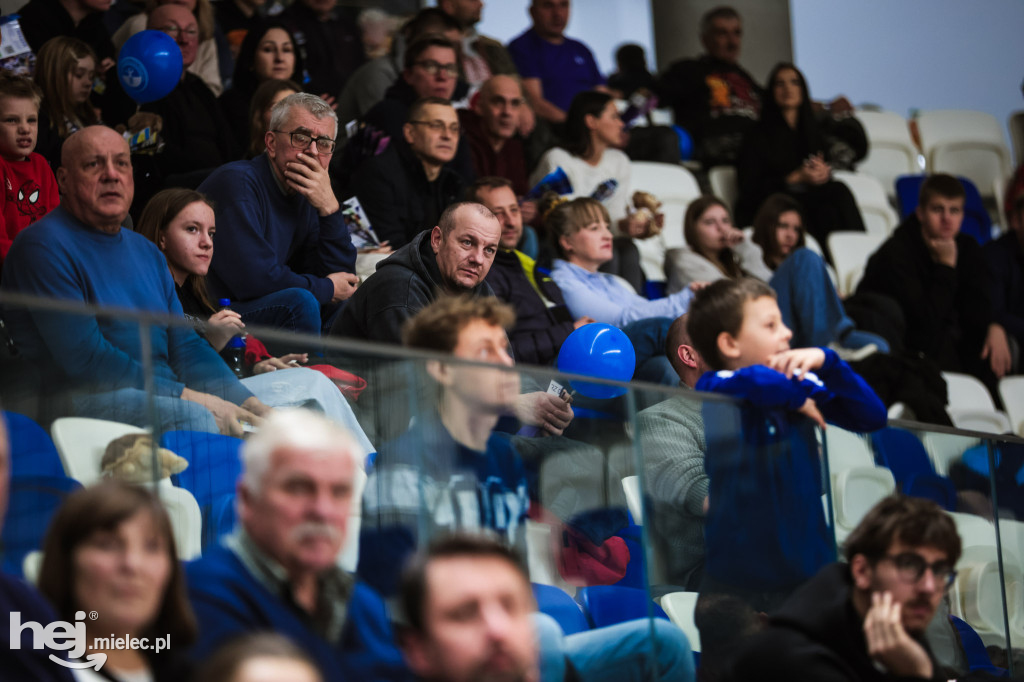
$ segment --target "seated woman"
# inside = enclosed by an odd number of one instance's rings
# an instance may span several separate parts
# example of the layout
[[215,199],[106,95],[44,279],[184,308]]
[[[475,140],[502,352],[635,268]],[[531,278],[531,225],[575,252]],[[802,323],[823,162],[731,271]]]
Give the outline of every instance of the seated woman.
[[832,179],[824,137],[815,119],[805,78],[796,67],[788,63],[779,63],[768,77],[769,94],[764,100],[760,121],[745,136],[737,161],[737,176],[739,195],[735,215],[740,224],[750,224],[759,206],[773,193],[781,192],[798,199],[803,207],[813,234],[827,254],[827,235],[835,231],[865,231],[864,223],[852,194],[845,184]]
[[[302,84],[304,71],[301,55],[296,49],[294,38],[288,29],[279,20],[269,19],[250,29],[242,43],[235,65],[231,86],[219,99],[226,120],[236,136],[236,149],[251,151],[248,137],[250,129],[250,109],[255,94],[260,85],[274,79],[291,81],[296,84]],[[263,152],[261,136],[257,154]],[[301,91],[300,87],[296,86],[296,91]]]
[[612,233],[609,228],[609,214],[604,205],[594,199],[583,197],[567,201],[550,193],[540,200],[545,229],[561,258],[555,258],[551,276],[562,292],[573,319],[587,317],[619,327],[631,338],[637,355],[637,369],[634,379],[677,385],[679,380],[664,354],[664,342],[668,327],[675,318],[687,312],[694,293],[688,288],[662,299],[648,300],[637,294],[621,279],[597,270],[612,258]]
[[[107,480],[71,494],[52,518],[43,547],[43,557],[38,580],[39,591],[50,600],[60,620],[75,624],[78,611],[91,614],[89,618],[76,620],[85,627],[87,649],[82,659],[91,654],[106,654],[102,673],[86,668],[73,670],[78,682],[102,682],[107,679],[152,682],[188,680],[190,666],[184,654],[196,636],[196,623],[186,593],[184,576],[177,555],[170,519],[157,497],[146,489],[115,480]],[[114,638],[149,638],[151,648],[143,650],[115,646]],[[171,645],[159,654],[155,650],[157,638]]]
[[670,292],[682,289],[693,282],[750,276],[768,282],[776,292],[784,323],[793,331],[792,347],[825,346],[835,343],[852,350],[873,343],[883,352],[888,352],[888,345],[881,337],[856,330],[853,321],[846,315],[823,260],[818,254],[804,247],[803,224],[798,203],[783,193],[769,198],[756,216],[753,240],[748,240],[742,231],[733,226],[728,210],[720,199],[708,195],[691,203],[684,218],[684,235],[689,247],[670,251],[668,263]]
[[[193,190],[177,188],[161,191],[148,202],[137,225],[137,231],[155,243],[165,255],[185,315],[192,320],[197,330],[216,351],[221,352],[232,337],[244,333],[244,325],[239,314],[226,308],[218,310],[207,294],[205,279],[213,253],[213,237],[216,230],[214,212],[205,196]],[[363,450],[361,457],[374,451],[346,400],[335,384],[321,372],[298,366],[308,360],[307,353],[293,353],[278,357],[268,357],[252,365],[252,375],[242,380],[243,384],[270,408],[313,404],[352,433]],[[266,351],[257,344],[256,353],[267,356]]]
[[764,263],[761,250],[745,238],[744,233],[733,225],[729,209],[721,199],[706,194],[690,203],[684,218],[683,235],[687,246],[669,250],[666,256],[667,291],[671,293],[682,290],[694,282],[709,282],[724,278],[751,276],[766,281],[771,277],[772,272]]
[[[615,259],[601,269],[624,277],[637,291],[642,291],[645,277],[659,281],[665,279],[662,267],[665,250],[663,239],[659,236],[633,240],[632,237],[643,237],[645,223],[629,211],[632,192],[630,159],[618,148],[622,143],[624,126],[611,94],[594,91],[584,91],[575,96],[567,113],[563,146],[550,149],[542,157],[530,178],[530,185],[535,186],[544,176],[561,167],[573,188],[570,197],[590,197],[601,201],[610,216],[610,224],[615,237]],[[641,263],[637,263],[637,257],[632,248],[633,244],[640,252]]]

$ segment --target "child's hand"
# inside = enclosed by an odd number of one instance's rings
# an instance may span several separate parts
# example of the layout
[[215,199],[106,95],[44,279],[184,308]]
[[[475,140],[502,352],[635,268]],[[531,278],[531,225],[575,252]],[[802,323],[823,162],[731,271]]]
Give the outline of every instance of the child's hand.
[[783,374],[788,378],[792,378],[797,371],[801,374],[807,371],[820,368],[824,364],[825,358],[824,351],[819,348],[804,348],[800,349],[793,349],[777,353],[769,358],[767,365]]
[[804,403],[798,411],[808,417],[823,429],[827,428],[826,423],[821,413],[818,409],[815,402],[811,398],[807,398]]

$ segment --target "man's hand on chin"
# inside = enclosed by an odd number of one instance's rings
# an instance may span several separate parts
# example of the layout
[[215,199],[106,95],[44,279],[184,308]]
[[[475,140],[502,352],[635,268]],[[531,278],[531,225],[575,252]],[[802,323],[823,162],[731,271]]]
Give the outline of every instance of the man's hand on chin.
[[287,186],[306,198],[309,202],[318,212],[321,217],[325,217],[334,213],[339,209],[339,204],[332,188],[329,173],[320,163],[316,156],[305,153],[299,153],[297,161],[286,164],[284,175]]

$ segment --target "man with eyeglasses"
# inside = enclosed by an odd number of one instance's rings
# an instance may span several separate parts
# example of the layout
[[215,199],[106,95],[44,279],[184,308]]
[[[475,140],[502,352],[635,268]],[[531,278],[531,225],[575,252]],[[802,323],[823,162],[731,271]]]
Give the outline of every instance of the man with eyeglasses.
[[944,679],[924,638],[925,630],[956,575],[955,566],[961,554],[961,541],[952,518],[931,501],[897,495],[884,499],[871,509],[844,543],[849,563],[829,564],[790,597],[780,609],[773,613],[766,628],[743,642],[726,680],[845,680]]
[[[168,186],[194,186],[203,180],[212,170],[237,157],[233,142],[234,138],[214,94],[202,79],[187,70],[196,60],[199,43],[199,32],[196,18],[186,7],[176,4],[166,4],[157,7],[148,15],[146,29],[162,31],[175,40],[182,54],[183,69],[180,81],[174,90],[162,99],[143,105],[142,110],[159,114],[163,122],[159,135],[164,144],[162,152],[155,158]],[[149,197],[140,197],[144,201]]]
[[398,248],[410,242],[418,234],[436,225],[443,210],[458,199],[462,192],[463,184],[461,177],[445,165],[454,158],[460,138],[460,126],[458,116],[447,100],[435,97],[420,99],[410,110],[409,117],[402,130],[404,144],[391,144],[383,153],[367,160],[353,179],[351,190],[358,198],[375,232],[381,240],[387,240],[393,248]]
[[[389,146],[406,146],[404,127],[409,118],[410,108],[419,100],[430,97],[453,101],[466,95],[466,85],[459,80],[459,67],[454,40],[458,39],[459,32],[454,29],[443,34],[426,34],[418,38],[407,48],[404,59],[404,68],[400,76],[386,92],[383,100],[370,109],[362,120],[363,127],[347,144],[341,164],[341,176],[354,178],[362,172],[362,165],[374,155],[380,153],[380,141]],[[464,181],[471,181],[474,176],[472,162],[468,144],[462,139],[457,141],[455,156],[446,162],[450,168],[461,176]]]
[[350,298],[359,280],[353,272],[356,255],[327,171],[336,144],[337,118],[329,105],[317,96],[301,92],[285,98],[272,108],[269,129],[265,136],[266,152],[252,160],[230,163],[218,169],[198,188],[214,201],[217,224],[217,245],[207,281],[214,298],[227,297],[245,322],[319,335],[322,325],[329,325],[341,302]]

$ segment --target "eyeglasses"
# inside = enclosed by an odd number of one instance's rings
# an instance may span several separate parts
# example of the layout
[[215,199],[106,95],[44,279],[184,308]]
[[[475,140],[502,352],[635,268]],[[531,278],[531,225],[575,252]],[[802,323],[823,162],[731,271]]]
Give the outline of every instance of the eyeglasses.
[[458,65],[453,63],[442,64],[433,60],[424,60],[415,63],[416,66],[421,66],[430,76],[436,76],[443,72],[447,77],[456,78],[458,75]]
[[949,588],[955,581],[957,572],[947,560],[939,561],[929,564],[918,554],[911,552],[906,552],[895,555],[886,555],[881,558],[891,561],[897,570],[900,579],[907,583],[916,583],[922,578],[926,570],[931,570],[934,577],[944,590]]
[[434,132],[440,132],[444,131],[446,127],[449,133],[454,136],[458,136],[460,134],[461,128],[458,123],[453,123],[447,126],[443,121],[439,120],[423,121],[414,120],[408,122],[411,124],[424,125]]
[[290,138],[290,143],[293,148],[301,150],[305,150],[309,147],[311,143],[315,143],[318,152],[324,154],[332,154],[336,146],[335,140],[327,137],[313,137],[308,134],[300,132],[293,132],[287,133],[281,130],[272,130],[271,132],[283,134],[288,134]]
[[199,31],[197,27],[192,27],[183,29],[176,25],[167,25],[157,29],[165,33],[177,41],[180,33],[189,38],[197,38],[199,34]]

